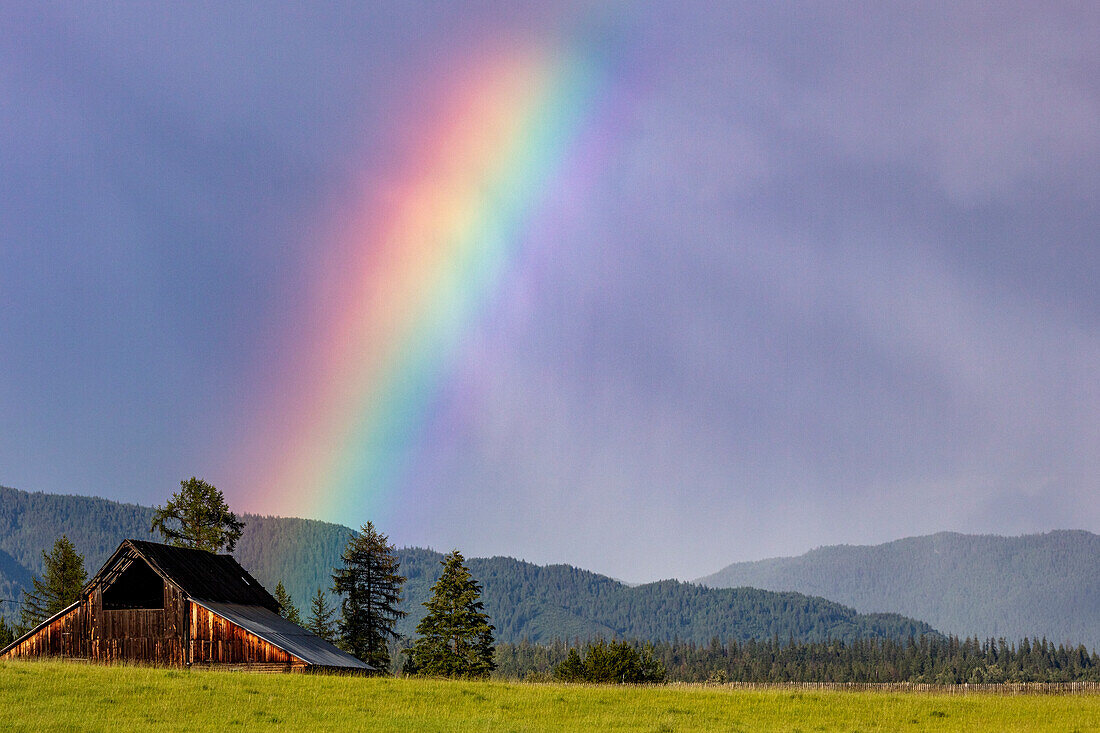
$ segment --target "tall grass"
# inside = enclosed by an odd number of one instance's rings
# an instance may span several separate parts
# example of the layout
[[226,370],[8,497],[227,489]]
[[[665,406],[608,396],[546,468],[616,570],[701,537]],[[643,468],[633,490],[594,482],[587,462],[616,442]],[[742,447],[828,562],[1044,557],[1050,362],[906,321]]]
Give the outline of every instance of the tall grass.
[[728,688],[693,686],[626,687],[299,675],[261,675],[238,672],[186,671],[131,667],[107,667],[61,662],[0,662],[0,729],[20,731],[67,730],[193,730],[312,729],[406,731],[843,731],[971,731],[1100,730],[1100,695],[1012,696],[780,690],[735,690]]

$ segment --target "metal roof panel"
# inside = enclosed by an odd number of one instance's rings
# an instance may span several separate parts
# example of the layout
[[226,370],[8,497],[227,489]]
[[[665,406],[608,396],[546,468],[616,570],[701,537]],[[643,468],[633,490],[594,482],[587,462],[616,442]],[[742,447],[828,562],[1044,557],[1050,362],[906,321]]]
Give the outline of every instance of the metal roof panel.
[[193,599],[195,603],[266,641],[292,654],[307,663],[315,666],[356,669],[370,671],[375,669],[311,632],[285,619],[268,609],[259,606],[217,602]]

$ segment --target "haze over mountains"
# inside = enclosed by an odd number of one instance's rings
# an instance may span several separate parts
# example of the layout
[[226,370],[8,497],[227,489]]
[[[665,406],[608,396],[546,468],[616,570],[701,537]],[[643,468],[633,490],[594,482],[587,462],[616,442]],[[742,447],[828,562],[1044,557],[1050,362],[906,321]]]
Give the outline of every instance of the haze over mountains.
[[[631,587],[608,577],[566,565],[539,566],[510,558],[468,558],[470,569],[484,586],[486,604],[502,641],[608,636],[707,641],[713,636],[737,638],[850,638],[861,635],[900,636],[934,630],[964,636],[1020,638],[1030,636],[1100,647],[1100,537],[1083,531],[1060,531],[1012,538],[947,533],[906,539],[877,546],[837,546],[818,549],[801,556],[735,564],[698,580],[709,588],[671,580]],[[0,487],[0,598],[17,599],[33,573],[41,572],[41,552],[64,532],[86,556],[88,571],[94,571],[124,537],[148,538],[152,508],[94,498],[33,493]],[[302,611],[316,588],[329,588],[329,572],[353,530],[339,525],[305,519],[245,516],[246,528],[234,555],[269,588],[281,579]],[[399,550],[410,613],[400,630],[411,635],[439,568],[440,553],[419,547]]]
[[[743,640],[773,638],[804,640],[847,639],[869,636],[899,638],[935,632],[929,625],[892,614],[864,615],[831,601],[795,593],[780,593],[750,589],[711,589],[671,580],[631,588],[608,577],[566,565],[539,566],[510,558],[468,558],[469,569],[483,585],[483,600],[501,641],[610,637],[707,642],[714,637]],[[153,509],[94,498],[29,493],[0,487],[0,549],[11,559],[0,567],[0,598],[18,598],[31,573],[41,573],[41,552],[63,533],[69,536],[93,573],[124,537],[152,538],[148,531]],[[269,589],[281,580],[303,612],[316,589],[331,586],[330,572],[353,530],[325,522],[243,515],[246,525],[234,555]],[[428,549],[405,548],[398,551],[402,573],[407,576],[405,608],[410,612],[398,630],[410,637],[425,609],[421,606],[440,571],[441,554]]]
[[924,620],[945,633],[1017,640],[1025,636],[1045,636],[1053,642],[1073,641],[1096,649],[1100,644],[1100,537],[1090,532],[1066,530],[1012,537],[944,533],[903,539],[876,546],[832,546],[819,548],[800,556],[732,564],[697,581],[712,587],[746,586],[819,595],[856,608],[862,612],[899,612]]

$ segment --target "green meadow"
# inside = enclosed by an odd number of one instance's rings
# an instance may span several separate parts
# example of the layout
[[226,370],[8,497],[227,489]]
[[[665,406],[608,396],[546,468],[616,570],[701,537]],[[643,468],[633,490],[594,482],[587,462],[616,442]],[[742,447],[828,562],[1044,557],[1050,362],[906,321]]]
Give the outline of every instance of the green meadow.
[[264,675],[236,672],[186,671],[50,662],[0,662],[0,728],[13,731],[307,729],[405,731],[930,731],[1100,731],[1100,695],[1019,695],[814,691],[769,689],[752,691],[700,686],[627,687],[300,675]]

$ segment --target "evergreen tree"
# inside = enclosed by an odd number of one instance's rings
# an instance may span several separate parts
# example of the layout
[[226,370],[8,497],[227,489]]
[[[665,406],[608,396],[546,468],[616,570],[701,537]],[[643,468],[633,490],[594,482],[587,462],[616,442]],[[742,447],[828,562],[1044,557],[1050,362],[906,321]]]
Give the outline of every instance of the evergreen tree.
[[464,559],[457,549],[442,559],[443,570],[440,579],[433,585],[431,598],[423,604],[429,611],[417,626],[418,638],[412,650],[412,669],[422,674],[450,677],[486,677],[495,667],[494,658],[492,626],[480,600],[481,588],[464,565]]
[[586,678],[586,671],[584,663],[576,647],[574,647],[569,649],[569,652],[565,660],[558,664],[554,669],[554,679],[566,682],[583,682]]
[[300,616],[299,611],[293,603],[291,596],[286,590],[282,581],[278,581],[273,596],[280,605],[280,610],[279,615],[291,622],[301,627],[302,623]]
[[205,550],[216,553],[223,548],[228,552],[232,553],[245,525],[228,508],[221,491],[204,480],[193,477],[181,482],[181,491],[174,494],[164,507],[156,506],[151,529],[159,531],[168,544]]
[[63,535],[55,543],[49,555],[42,551],[45,567],[43,578],[33,577],[31,590],[25,590],[21,614],[20,627],[27,630],[75,602],[79,599],[81,590],[87,579],[83,556],[77,553],[68,537]]
[[554,668],[554,677],[560,681],[602,683],[652,683],[663,682],[666,678],[666,671],[663,663],[655,656],[652,646],[648,645],[639,652],[635,646],[625,641],[613,641],[609,643],[602,640],[588,644],[583,660],[576,648],[571,648],[565,660]]
[[360,534],[350,539],[341,556],[344,567],[333,569],[334,591],[343,596],[341,604],[342,616],[338,624],[341,645],[353,655],[382,672],[387,672],[391,663],[387,641],[399,638],[396,628],[397,621],[408,613],[398,608],[402,598],[401,591],[406,578],[398,573],[399,565],[395,548],[388,544],[387,536],[378,532],[370,521],[361,528]]
[[16,637],[15,630],[11,625],[7,623],[6,618],[0,613],[0,649],[11,643]]
[[307,629],[326,641],[333,642],[336,636],[334,616],[336,611],[328,605],[327,595],[319,587],[311,603],[310,614],[305,625]]

